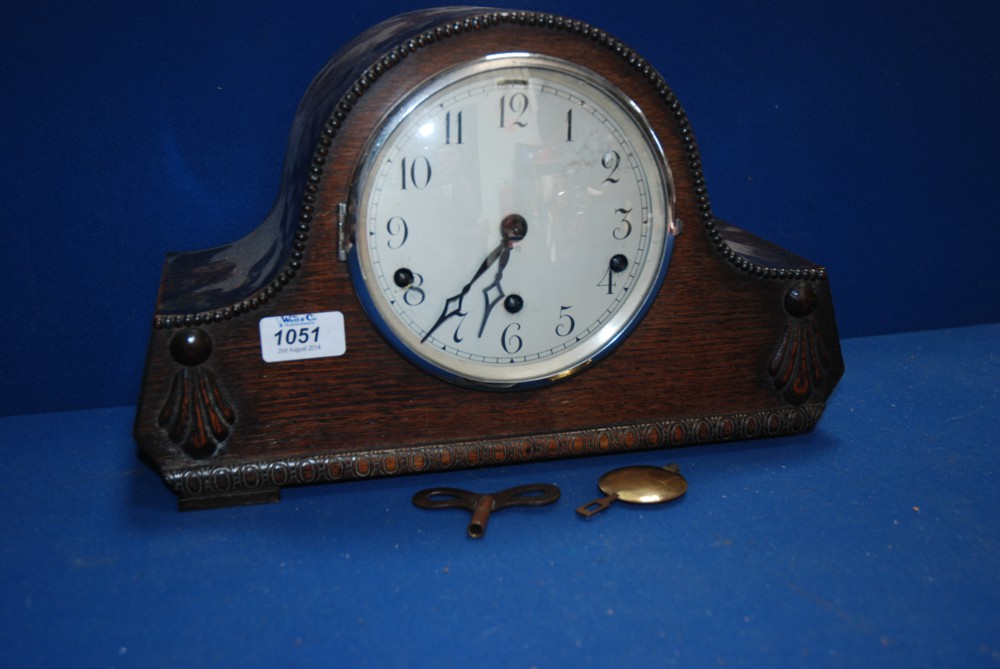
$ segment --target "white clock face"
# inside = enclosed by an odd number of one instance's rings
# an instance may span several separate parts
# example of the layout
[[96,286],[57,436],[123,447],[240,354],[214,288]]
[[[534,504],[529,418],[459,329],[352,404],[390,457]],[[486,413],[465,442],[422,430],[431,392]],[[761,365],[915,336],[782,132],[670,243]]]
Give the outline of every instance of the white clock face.
[[356,194],[354,245],[350,255],[354,284],[369,316],[397,349],[427,371],[459,383],[504,388],[534,385],[569,376],[611,351],[639,321],[663,281],[672,245],[672,180],[660,147],[638,109],[609,83],[585,69],[552,58],[511,53],[458,66],[418,88],[377,133]]

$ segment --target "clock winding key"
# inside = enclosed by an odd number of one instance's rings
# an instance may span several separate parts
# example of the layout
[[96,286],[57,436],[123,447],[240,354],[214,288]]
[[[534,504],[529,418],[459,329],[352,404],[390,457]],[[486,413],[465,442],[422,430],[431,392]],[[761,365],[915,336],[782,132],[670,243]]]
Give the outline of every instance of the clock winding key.
[[606,496],[595,500],[576,509],[577,513],[588,518],[607,508],[616,500],[632,503],[647,504],[666,502],[684,495],[687,489],[686,479],[680,475],[678,465],[672,464],[660,467],[642,465],[620,468],[606,473],[599,479],[598,486]]
[[412,501],[418,507],[428,509],[461,508],[474,512],[467,528],[468,535],[472,538],[481,538],[485,533],[491,512],[514,506],[541,506],[556,502],[560,496],[560,491],[557,486],[549,484],[528,484],[489,494],[472,492],[456,488],[434,488],[421,491],[415,494]]

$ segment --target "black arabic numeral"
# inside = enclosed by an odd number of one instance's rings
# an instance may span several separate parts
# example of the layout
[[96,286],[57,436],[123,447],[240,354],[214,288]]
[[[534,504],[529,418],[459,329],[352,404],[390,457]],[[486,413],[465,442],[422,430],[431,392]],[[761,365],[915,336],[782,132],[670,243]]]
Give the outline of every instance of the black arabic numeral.
[[501,343],[505,352],[512,355],[520,351],[523,345],[522,339],[519,335],[511,333],[512,329],[515,332],[521,329],[520,323],[515,322],[508,325],[503,331],[501,335]]
[[460,344],[464,341],[464,337],[460,336],[460,329],[464,322],[465,318],[467,314],[459,314],[459,318],[455,326],[455,329],[453,335],[453,340],[456,344]]
[[403,296],[403,301],[410,306],[418,306],[424,302],[426,295],[421,287],[423,283],[423,276],[417,273],[412,273],[413,278],[411,283],[407,286]]
[[569,306],[562,306],[560,309],[559,324],[558,322],[555,328],[555,335],[562,337],[567,337],[572,333],[575,327],[575,321],[571,315],[567,311],[573,307]]
[[602,167],[610,171],[602,183],[618,183],[619,179],[615,175],[620,165],[621,158],[619,153],[613,149],[604,154],[601,160]]
[[391,237],[387,240],[386,244],[389,249],[394,250],[401,248],[406,242],[408,238],[408,224],[402,217],[394,216],[387,221],[386,226],[387,233]]
[[615,228],[612,233],[613,237],[617,240],[624,240],[631,234],[632,228],[632,223],[627,219],[632,210],[631,208],[617,208],[615,212],[621,216],[621,226]]
[[407,190],[408,184],[419,190],[425,188],[429,183],[431,179],[432,171],[429,161],[425,156],[418,156],[408,165],[406,157],[401,160],[401,174],[402,190]]
[[521,120],[529,105],[528,97],[523,93],[513,93],[508,100],[506,95],[501,96],[500,101],[500,128],[507,128],[506,117],[506,113],[508,109],[511,113],[516,115],[511,125],[523,128],[528,124]]
[[610,295],[614,293],[615,283],[613,279],[614,273],[610,267],[603,276],[602,280],[596,286],[607,288],[607,294]]

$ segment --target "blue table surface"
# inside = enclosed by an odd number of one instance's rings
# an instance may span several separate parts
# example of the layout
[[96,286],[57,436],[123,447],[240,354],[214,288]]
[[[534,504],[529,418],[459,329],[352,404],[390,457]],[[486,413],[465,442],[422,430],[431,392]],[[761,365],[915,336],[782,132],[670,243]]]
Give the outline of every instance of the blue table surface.
[[[499,667],[749,666],[960,667],[1000,665],[1000,436],[1000,324],[843,341],[847,372],[815,432],[795,437],[287,490],[280,504],[184,513],[154,472],[138,461],[130,434],[133,407],[0,418],[4,478],[0,624],[0,655],[8,667],[246,666]],[[555,483],[563,492],[555,506],[498,511],[481,541],[465,536],[466,512],[420,510],[410,503],[414,491],[434,485],[489,491],[532,482]],[[619,504],[586,521],[573,508],[597,496],[598,476],[615,466],[677,462],[690,483],[687,496],[659,507]]]

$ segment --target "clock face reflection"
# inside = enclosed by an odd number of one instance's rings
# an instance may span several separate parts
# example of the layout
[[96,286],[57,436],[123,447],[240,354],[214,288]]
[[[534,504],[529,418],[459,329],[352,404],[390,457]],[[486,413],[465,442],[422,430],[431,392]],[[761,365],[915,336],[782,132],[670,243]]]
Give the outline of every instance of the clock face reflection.
[[529,54],[506,54],[462,64],[416,88],[382,124],[357,175],[353,207],[355,226],[349,265],[360,300],[379,330],[396,349],[428,372],[461,384],[501,388],[524,387],[546,383],[576,373],[611,351],[635,327],[662,284],[673,243],[672,179],[660,146],[638,108],[610,83],[584,68],[557,59]]

